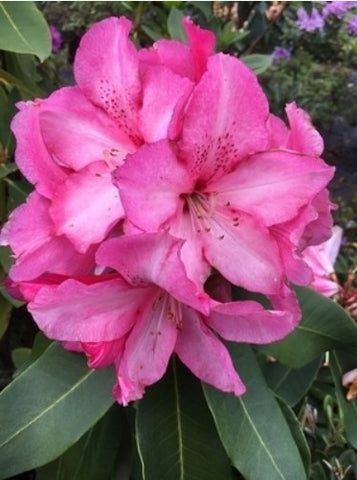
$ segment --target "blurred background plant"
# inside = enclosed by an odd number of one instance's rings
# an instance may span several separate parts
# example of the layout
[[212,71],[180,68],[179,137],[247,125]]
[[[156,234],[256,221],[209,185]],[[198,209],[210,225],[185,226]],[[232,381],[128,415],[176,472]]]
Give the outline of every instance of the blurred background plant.
[[[213,31],[217,39],[217,50],[239,57],[257,73],[269,99],[272,111],[284,117],[285,104],[294,101],[309,112],[315,125],[319,128],[324,138],[326,147],[324,158],[337,167],[337,175],[332,187],[333,200],[341,207],[335,212],[335,221],[345,230],[342,248],[335,267],[338,281],[343,286],[347,300],[356,295],[355,273],[357,266],[357,170],[356,165],[357,141],[357,2],[288,2],[284,1],[226,2],[51,2],[0,2],[0,213],[3,223],[14,207],[25,200],[30,188],[13,162],[15,144],[9,125],[18,101],[48,96],[56,88],[73,83],[72,64],[81,36],[94,22],[112,15],[125,15],[133,21],[133,40],[140,46],[148,46],[161,37],[185,39],[180,20],[188,14],[198,24]],[[357,357],[340,355],[332,358],[318,359],[304,382],[306,388],[291,405],[307,438],[312,460],[310,475],[312,480],[357,478],[357,410],[345,401],[345,392],[339,385],[339,367],[352,368],[357,365]],[[5,387],[17,372],[34,360],[33,345],[38,330],[24,308],[8,297],[3,288],[0,298],[0,388]],[[6,276],[11,260],[8,249],[0,248],[1,278]],[[270,386],[278,395],[282,395],[282,388],[270,382]],[[17,33],[5,19],[10,15],[16,25]],[[46,468],[38,472],[38,478],[46,479]],[[351,421],[350,432],[346,433],[346,417]],[[30,473],[20,478],[35,478]]]

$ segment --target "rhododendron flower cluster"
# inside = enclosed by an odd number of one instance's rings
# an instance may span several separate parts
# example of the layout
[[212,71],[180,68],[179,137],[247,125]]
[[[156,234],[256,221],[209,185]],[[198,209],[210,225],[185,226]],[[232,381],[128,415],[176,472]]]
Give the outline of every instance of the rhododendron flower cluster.
[[[86,353],[90,367],[99,368],[114,364],[116,372],[115,397],[122,405],[142,397],[146,387],[161,379],[174,353],[198,378],[224,391],[240,395],[246,391],[222,340],[259,344],[277,341],[292,331],[300,321],[300,310],[291,284],[307,285],[314,279],[302,251],[327,240],[331,233],[331,205],[326,188],[334,172],[320,157],[324,147],[307,114],[292,103],[286,107],[288,125],[269,112],[268,102],[253,72],[235,57],[214,52],[214,35],[183,19],[188,43],[160,39],[150,48],[137,50],[129,37],[131,23],[124,17],[106,19],[94,25],[81,41],[74,63],[76,85],[55,91],[49,98],[20,103],[12,125],[17,140],[16,161],[23,174],[35,187],[27,202],[14,211],[1,233],[1,244],[11,246],[15,259],[7,283],[10,293],[25,300],[38,326],[50,338],[60,341],[66,348]],[[255,300],[233,300],[231,294],[231,285],[266,296],[271,305],[268,310]]]

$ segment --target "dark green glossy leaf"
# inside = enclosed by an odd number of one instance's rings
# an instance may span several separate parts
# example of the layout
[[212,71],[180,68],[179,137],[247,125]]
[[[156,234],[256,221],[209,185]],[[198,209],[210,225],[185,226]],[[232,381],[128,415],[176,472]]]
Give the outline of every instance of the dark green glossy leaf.
[[0,179],[1,179],[18,170],[18,167],[13,163],[9,163],[7,164],[0,164]]
[[298,449],[305,468],[307,477],[310,469],[311,457],[310,449],[305,436],[300,426],[299,420],[297,418],[294,412],[286,402],[281,398],[277,397],[278,403],[289,427]]
[[0,49],[13,52],[34,54],[42,61],[51,54],[51,42],[49,30],[45,21],[42,15],[36,7],[34,2],[28,1],[29,2],[22,1],[16,2],[6,1],[0,3]]
[[114,475],[118,449],[122,440],[122,434],[123,414],[124,416],[123,408],[116,404],[99,420],[96,425],[92,428],[74,445],[63,455],[53,462],[41,468],[37,469],[36,476],[36,480],[48,480],[52,479],[61,480],[112,480]]
[[307,364],[328,350],[339,349],[346,350],[357,353],[357,326],[348,315],[343,308],[328,298],[324,297],[309,289],[305,288],[298,288],[297,293],[303,314],[302,321],[295,331],[283,340],[262,348],[263,351],[279,360],[282,364],[295,368],[299,368]]
[[331,352],[330,361],[331,370],[335,385],[337,400],[340,408],[343,414],[343,420],[346,432],[346,435],[350,443],[357,449],[357,399],[350,401],[346,399],[347,390],[342,387],[342,376],[347,372],[357,367],[357,357],[341,352]]
[[3,479],[16,474],[45,464],[59,456],[78,440],[109,408],[113,402],[111,391],[113,380],[113,373],[111,369],[91,370],[87,368],[85,359],[80,355],[67,352],[60,345],[53,343],[38,360],[33,363],[5,389],[0,393],[0,478]]
[[235,366],[247,388],[247,392],[242,397],[236,397],[230,394],[226,394],[204,384],[204,391],[211,411],[214,417],[219,435],[234,466],[249,480],[262,480],[262,478],[272,480],[302,480],[306,477],[303,462],[288,425],[281,411],[273,394],[266,384],[253,353],[248,346],[230,344],[229,347]]
[[262,371],[269,386],[276,394],[282,398],[291,406],[296,405],[306,393],[312,384],[318,373],[321,364],[321,360],[320,358],[299,369],[295,369],[283,366],[278,362],[266,362],[262,367]]
[[253,54],[245,56],[244,56],[240,58],[243,62],[253,70],[256,74],[260,74],[266,71],[272,64],[272,57],[271,55],[261,54]]
[[173,480],[215,480],[219,478],[223,480],[230,478],[230,464],[220,442],[211,416],[206,404],[200,383],[180,364],[174,360],[164,378],[155,385],[149,388],[144,397],[138,404],[136,423],[136,434],[139,452],[142,462],[142,476],[144,480],[168,479]]

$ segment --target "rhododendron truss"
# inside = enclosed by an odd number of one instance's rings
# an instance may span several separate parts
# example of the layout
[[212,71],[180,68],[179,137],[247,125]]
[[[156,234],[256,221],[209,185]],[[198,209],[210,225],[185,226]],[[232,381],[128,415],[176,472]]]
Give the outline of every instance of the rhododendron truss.
[[[20,103],[12,126],[17,140],[16,161],[23,174],[36,188],[25,203],[14,211],[1,233],[1,244],[11,246],[15,259],[7,283],[10,293],[28,302],[28,308],[41,330],[67,348],[87,354],[89,367],[100,368],[113,364],[116,371],[115,398],[124,405],[143,396],[146,387],[162,378],[174,353],[196,376],[220,390],[240,395],[246,391],[222,340],[260,344],[279,341],[296,327],[302,316],[291,284],[308,285],[314,277],[302,254],[306,248],[326,241],[331,234],[331,207],[326,187],[334,172],[320,157],[324,145],[306,113],[293,104],[287,105],[288,126],[269,112],[268,102],[253,72],[235,57],[214,52],[214,36],[186,19],[182,22],[189,42],[159,40],[150,48],[137,50],[129,38],[131,23],[125,18],[110,18],[95,25],[83,38],[76,55],[74,68],[76,85],[55,91],[49,98]],[[268,298],[269,310],[254,300],[232,300],[231,285]]]

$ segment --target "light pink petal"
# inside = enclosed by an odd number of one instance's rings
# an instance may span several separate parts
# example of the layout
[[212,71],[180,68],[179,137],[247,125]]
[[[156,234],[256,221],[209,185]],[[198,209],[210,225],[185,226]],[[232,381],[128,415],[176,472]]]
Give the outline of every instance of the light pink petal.
[[49,273],[72,276],[70,275],[87,274],[93,271],[95,266],[94,259],[94,250],[92,247],[87,250],[85,254],[81,254],[76,250],[68,239],[62,236],[52,236],[37,249],[21,257],[11,268],[9,272],[10,277],[15,281],[19,282],[30,281],[46,273]]
[[325,251],[328,258],[331,264],[334,265],[341,247],[342,240],[343,234],[343,229],[337,225],[335,225],[332,229],[332,234],[329,240],[326,241],[323,245],[323,250]]
[[143,84],[143,104],[139,116],[141,132],[145,141],[152,143],[159,140],[167,138],[169,130],[175,133],[179,128],[174,126],[170,123],[178,124],[186,101],[193,88],[193,83],[188,79],[177,75],[173,73],[168,69],[162,66],[147,66],[143,74],[142,82]]
[[311,283],[311,287],[320,293],[326,296],[332,296],[339,291],[339,284],[331,278],[331,275],[334,271],[334,264],[340,248],[343,230],[336,225],[333,229],[333,233],[330,239],[319,245],[310,246],[303,251],[303,259],[311,269],[313,273],[313,279]]
[[191,52],[189,46],[177,40],[171,40],[161,39],[154,43],[154,44],[151,48],[139,50],[138,54],[141,65],[161,65],[166,67],[176,74],[189,79],[195,82],[195,75]]
[[244,342],[256,344],[264,344],[274,342],[281,339],[291,332],[296,326],[293,315],[288,311],[283,311],[265,310],[259,303],[252,301],[243,301],[241,302],[233,302],[217,305],[212,308],[207,324],[221,336],[227,340],[238,342]]
[[[130,401],[141,397],[134,398],[133,393],[130,393],[134,385],[134,391],[142,391],[145,387],[154,383],[160,379],[164,374],[167,368],[168,363],[175,346],[177,335],[177,329],[175,323],[167,318],[167,312],[165,306],[167,295],[159,297],[154,309],[150,304],[146,309],[141,312],[141,316],[139,320],[134,326],[126,342],[124,353],[120,363],[117,376],[119,389],[123,387],[120,397],[122,403],[126,404]],[[129,392],[124,391],[128,386],[128,379],[130,387]]]
[[98,264],[114,268],[129,282],[133,285],[145,285],[152,283],[160,287],[177,299],[205,313],[209,312],[209,300],[202,287],[198,288],[187,276],[184,266],[180,258],[180,252],[183,242],[165,233],[146,233],[130,236],[126,235],[108,240],[99,247],[96,257]]
[[41,108],[42,100],[38,100],[31,102],[21,102],[17,105],[20,110],[15,116],[11,124],[12,131],[14,132],[16,139],[15,161],[23,174],[36,188],[38,192],[46,197],[51,198],[53,192],[58,185],[66,179],[66,172],[56,164],[44,145],[40,130],[39,120],[39,116]]
[[356,382],[357,380],[357,368],[354,369],[345,373],[342,378],[342,384],[344,387],[348,387],[351,384]]
[[204,255],[209,263],[215,268],[227,279],[234,284],[255,292],[268,293],[279,293],[281,286],[283,272],[277,244],[273,237],[265,227],[257,222],[251,217],[242,212],[238,213],[231,212],[227,209],[215,212],[210,223],[209,231],[203,230],[198,234],[204,246]]
[[324,149],[323,139],[312,124],[310,117],[303,109],[298,108],[294,102],[286,105],[286,110],[291,130],[286,144],[287,148],[309,155],[319,157],[322,153]]
[[141,303],[146,304],[152,293],[152,289],[135,289],[128,285],[121,278],[114,278],[110,280],[100,281],[88,285],[73,279],[66,280],[58,286],[46,286],[42,288],[33,300],[29,303],[28,308],[39,327],[50,338],[63,341],[98,342],[111,341],[120,338],[128,332],[137,320]]
[[225,347],[207,327],[198,313],[189,308],[184,307],[183,325],[177,339],[175,350],[181,361],[190,369],[192,373],[203,381],[225,392],[232,392],[237,396],[241,395],[245,392],[245,388],[239,377],[234,369],[229,353]]
[[83,253],[88,249],[90,245],[98,243],[103,240],[112,227],[123,217],[123,212],[117,188],[112,184],[110,175],[106,174],[100,175],[91,173],[85,169],[70,176],[67,181],[56,190],[50,212],[52,218],[56,229],[56,234],[65,234],[78,250]]
[[268,106],[266,98],[258,83],[256,78],[252,71],[236,58],[221,54],[217,54],[208,59],[208,67],[194,91],[185,115],[181,145],[182,155],[194,179],[198,179],[202,183],[217,178],[230,171],[235,164],[253,152],[263,150],[267,143],[267,131],[265,125],[268,115]]
[[186,32],[191,50],[192,60],[194,66],[195,78],[196,82],[198,82],[206,70],[207,61],[210,55],[214,54],[215,36],[211,31],[202,29],[197,25],[195,25],[189,17],[185,17],[182,22]]
[[138,59],[135,47],[128,37],[131,27],[131,22],[124,17],[111,17],[97,23],[83,36],[75,58],[74,68],[76,81],[86,97],[90,99],[94,104],[100,106],[113,118],[126,134],[136,143],[141,143],[138,131],[138,121],[137,117],[141,99],[141,90],[138,67]]
[[112,169],[122,163],[127,154],[136,151],[135,145],[123,132],[118,126],[116,122],[98,107],[92,104],[77,87],[67,87],[56,91],[46,100],[41,103],[40,112],[40,127],[44,142],[48,150],[59,165],[73,169],[78,170],[94,162],[101,162],[107,165],[107,169]]
[[130,221],[143,230],[150,231],[158,230],[162,225],[179,211],[183,204],[181,195],[192,190],[193,186],[193,181],[186,169],[178,161],[173,150],[168,142],[164,140],[153,144],[143,146],[133,155],[128,157],[124,165],[116,170],[113,177],[120,190],[120,195],[124,210]]
[[255,154],[245,161],[240,162],[232,173],[226,175],[209,184],[205,191],[217,192],[217,197],[221,204],[230,204],[233,208],[242,210],[258,218],[261,223],[268,226],[290,220],[324,188],[333,176],[334,169],[328,166],[320,159],[305,156],[281,150]]

